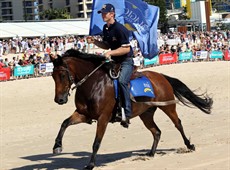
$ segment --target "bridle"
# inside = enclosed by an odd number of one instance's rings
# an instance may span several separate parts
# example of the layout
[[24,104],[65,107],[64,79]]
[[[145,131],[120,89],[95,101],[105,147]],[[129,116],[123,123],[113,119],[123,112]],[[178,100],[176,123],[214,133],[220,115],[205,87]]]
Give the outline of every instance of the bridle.
[[90,73],[88,74],[84,77],[78,82],[77,83],[75,82],[73,77],[70,72],[68,65],[64,60],[63,62],[65,66],[62,66],[62,68],[54,68],[53,71],[57,70],[58,71],[66,71],[68,75],[68,78],[70,85],[74,84],[75,86],[70,90],[72,90],[76,89],[77,91],[77,88],[83,84],[87,79],[101,67],[102,67],[103,64],[105,64],[105,61],[104,61]]
[[66,66],[62,66],[62,68],[54,68],[53,71],[56,71],[54,70],[59,71],[66,71],[68,76],[69,83],[72,84],[76,84],[76,82],[75,82],[73,77],[70,72],[69,68],[66,62],[64,61],[63,61],[65,65]]
[[[54,67],[53,72],[56,71],[66,71],[68,76],[68,80],[70,84],[71,87],[72,84],[76,84],[75,80],[74,82],[74,77],[71,75],[68,65],[65,61],[62,62],[66,65],[61,67],[63,68],[55,68]],[[71,89],[69,87],[68,89],[68,95],[70,96],[69,90]]]

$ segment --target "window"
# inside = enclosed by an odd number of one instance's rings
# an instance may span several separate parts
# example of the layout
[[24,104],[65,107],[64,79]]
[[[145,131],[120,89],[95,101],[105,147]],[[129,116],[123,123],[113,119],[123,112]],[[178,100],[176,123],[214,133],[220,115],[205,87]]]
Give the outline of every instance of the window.
[[83,18],[83,14],[82,13],[78,13],[78,18]]
[[92,8],[92,4],[87,4],[87,10],[91,10]]
[[66,0],[66,4],[67,6],[70,5],[70,0]]
[[23,1],[23,6],[28,7],[34,6],[32,5],[34,4],[30,1]]
[[34,16],[29,16],[31,15],[27,16],[27,20],[34,20]]
[[2,15],[7,15],[12,14],[12,9],[2,9]]
[[83,10],[83,5],[79,5],[78,7],[80,12],[81,11]]
[[2,16],[2,19],[5,20],[13,20],[13,17],[11,16]]
[[70,13],[71,12],[70,7],[68,7],[66,8],[68,13]]
[[10,2],[2,2],[1,4],[2,8],[8,7],[12,7],[12,3]]
[[31,8],[26,8],[26,13],[29,14],[33,13],[33,9]]
[[38,0],[38,4],[43,4],[43,0]]
[[43,10],[43,6],[39,6],[39,11],[42,12]]
[[91,12],[87,12],[87,18],[91,18]]

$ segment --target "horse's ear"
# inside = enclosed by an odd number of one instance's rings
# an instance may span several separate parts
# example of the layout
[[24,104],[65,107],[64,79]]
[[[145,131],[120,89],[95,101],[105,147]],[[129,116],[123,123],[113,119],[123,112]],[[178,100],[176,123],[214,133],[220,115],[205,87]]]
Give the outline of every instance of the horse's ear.
[[48,54],[50,55],[50,59],[54,66],[62,65],[63,63],[62,56],[61,56],[57,54],[57,55],[52,54]]
[[54,61],[57,57],[57,56],[51,53],[49,55],[50,57],[50,59],[53,63]]

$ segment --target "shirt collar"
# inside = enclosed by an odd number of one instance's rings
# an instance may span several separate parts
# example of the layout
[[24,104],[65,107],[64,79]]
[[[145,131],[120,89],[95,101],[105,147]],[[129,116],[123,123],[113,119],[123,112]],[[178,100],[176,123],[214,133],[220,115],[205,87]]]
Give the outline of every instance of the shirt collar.
[[113,28],[116,23],[117,23],[116,18],[114,23],[109,25],[109,28],[107,25],[108,30],[109,29]]

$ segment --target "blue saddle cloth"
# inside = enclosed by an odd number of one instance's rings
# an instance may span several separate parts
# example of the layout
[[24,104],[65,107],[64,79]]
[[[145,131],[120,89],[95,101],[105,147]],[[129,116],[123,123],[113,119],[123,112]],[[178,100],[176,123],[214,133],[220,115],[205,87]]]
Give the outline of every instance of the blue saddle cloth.
[[[133,97],[146,97],[155,98],[154,90],[153,89],[152,85],[150,81],[147,77],[143,76],[138,78],[137,78],[130,81],[130,93],[131,93]],[[118,81],[116,80],[114,80],[114,86],[116,97],[117,99],[118,97]]]

